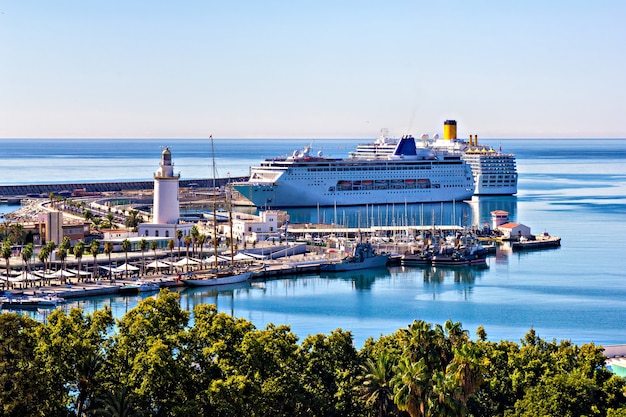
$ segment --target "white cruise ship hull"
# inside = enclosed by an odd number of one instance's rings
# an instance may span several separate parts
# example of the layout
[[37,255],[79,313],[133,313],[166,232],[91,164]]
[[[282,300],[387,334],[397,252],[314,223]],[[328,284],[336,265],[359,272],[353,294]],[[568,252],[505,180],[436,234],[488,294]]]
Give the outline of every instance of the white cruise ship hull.
[[271,185],[264,185],[240,183],[234,185],[235,189],[246,198],[253,202],[255,206],[266,208],[305,207],[328,206],[344,206],[374,204],[403,204],[459,201],[470,199],[473,194],[473,187],[467,187],[419,189],[339,191],[329,192],[330,185],[324,184],[319,186],[302,184],[297,182],[279,183]]
[[243,196],[259,207],[272,208],[328,206],[343,206],[373,204],[425,203],[459,201],[471,198],[474,192],[474,180],[470,166],[461,159],[460,155],[447,155],[437,156],[418,150],[412,137],[406,136],[399,141],[393,154],[384,159],[369,160],[357,158],[336,159],[310,155],[307,147],[302,154],[296,151],[292,157],[268,159],[252,169],[249,181],[233,183],[233,187]]

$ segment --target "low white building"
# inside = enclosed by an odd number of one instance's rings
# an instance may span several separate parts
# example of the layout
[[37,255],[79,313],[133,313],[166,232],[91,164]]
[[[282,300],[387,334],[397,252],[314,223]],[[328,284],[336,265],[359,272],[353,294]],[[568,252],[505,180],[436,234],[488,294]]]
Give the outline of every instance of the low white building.
[[523,236],[527,237],[531,236],[531,231],[530,227],[524,225],[519,223],[512,222],[508,222],[498,226],[497,230],[501,231],[503,235],[503,239],[518,239]]
[[[249,214],[239,213],[233,213],[232,227],[233,229],[233,239],[238,241],[252,243],[274,238],[278,241],[280,239],[279,228],[279,211],[263,211],[257,216]],[[224,234],[228,236],[230,232],[228,224],[224,228]]]

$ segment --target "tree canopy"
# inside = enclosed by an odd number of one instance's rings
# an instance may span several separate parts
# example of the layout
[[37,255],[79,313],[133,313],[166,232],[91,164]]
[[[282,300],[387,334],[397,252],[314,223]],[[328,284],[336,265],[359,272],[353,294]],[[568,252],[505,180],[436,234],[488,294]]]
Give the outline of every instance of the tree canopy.
[[14,313],[0,313],[0,415],[7,416],[388,416],[626,416],[625,380],[612,374],[604,365],[603,348],[594,344],[574,345],[567,341],[545,341],[531,329],[519,343],[509,341],[489,342],[483,328],[474,342],[458,322],[432,324],[418,320],[390,335],[368,340],[361,349],[355,348],[351,332],[338,329],[328,334],[309,335],[301,341],[288,326],[271,324],[260,330],[247,320],[219,312],[214,305],[197,305],[190,323],[190,313],[180,307],[178,295],[163,289],[157,298],[149,297],[116,321],[108,308],[86,315],[79,309],[53,311],[44,324]]

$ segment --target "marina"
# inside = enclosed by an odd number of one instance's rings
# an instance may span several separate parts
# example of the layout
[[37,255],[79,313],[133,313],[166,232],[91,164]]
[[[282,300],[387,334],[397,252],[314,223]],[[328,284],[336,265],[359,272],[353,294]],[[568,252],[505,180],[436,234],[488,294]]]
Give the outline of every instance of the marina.
[[[180,292],[182,306],[190,310],[200,302],[216,303],[219,310],[250,319],[259,329],[270,323],[286,323],[300,336],[330,331],[338,327],[352,331],[358,347],[368,338],[391,333],[417,318],[440,324],[449,318],[461,321],[471,335],[479,325],[484,326],[491,340],[519,340],[531,327],[544,337],[571,340],[575,343],[593,342],[611,345],[623,343],[625,293],[621,284],[626,266],[616,244],[595,245],[598,235],[612,243],[626,234],[622,220],[626,186],[622,174],[624,142],[616,140],[596,140],[591,147],[588,140],[506,140],[503,147],[516,155],[520,178],[517,196],[481,196],[464,202],[416,205],[399,204],[377,207],[288,209],[294,232],[311,233],[307,225],[311,223],[342,234],[366,227],[382,240],[384,232],[370,228],[387,223],[395,236],[408,226],[419,232],[432,226],[433,217],[436,225],[449,224],[455,228],[488,222],[493,210],[507,210],[511,221],[522,220],[531,224],[538,235],[547,230],[563,239],[563,245],[552,250],[513,251],[509,242],[503,241],[498,252],[487,257],[487,267],[414,265],[410,267],[392,265],[383,269],[321,274],[314,266],[300,265],[295,274],[287,259],[267,260],[268,277],[232,286],[201,288],[171,287],[172,291]],[[149,294],[128,295],[103,294],[86,298],[70,298],[57,308],[65,310],[78,306],[88,311],[110,305],[118,318]],[[235,149],[246,149],[254,154],[248,160],[257,160],[267,153],[280,154],[282,149],[290,150],[295,145],[282,141],[264,143],[254,152],[255,141],[240,141]],[[66,161],[67,171],[83,174],[82,162]],[[130,142],[128,153],[145,152],[147,142],[139,142],[136,149]],[[108,171],[104,168],[89,172],[113,178],[118,172]],[[47,313],[34,310],[25,312],[44,321]],[[322,261],[329,256],[325,253],[315,260],[313,254],[307,254],[307,262]],[[177,166],[193,165],[193,161],[178,157]],[[154,157],[150,156],[145,164],[150,172]],[[189,149],[197,149],[199,141],[190,141]],[[328,154],[333,142],[322,142]],[[5,206],[4,213],[15,210],[15,206]],[[20,159],[19,166],[28,166],[29,162]],[[233,154],[232,165],[241,157]],[[185,155],[185,149],[178,145],[179,153]],[[585,217],[585,226],[576,220]],[[77,294],[83,289],[73,284]]]

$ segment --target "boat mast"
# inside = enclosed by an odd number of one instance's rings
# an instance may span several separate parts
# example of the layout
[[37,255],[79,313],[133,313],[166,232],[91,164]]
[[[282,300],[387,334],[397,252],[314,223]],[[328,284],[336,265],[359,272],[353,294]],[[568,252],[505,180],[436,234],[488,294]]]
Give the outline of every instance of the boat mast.
[[217,217],[216,213],[217,209],[216,184],[216,168],[214,154],[214,147],[213,138],[211,134],[210,137],[211,144],[212,166],[213,188],[213,234],[214,256],[214,265],[217,269],[219,264],[218,261],[217,235]]
[[226,193],[226,200],[228,208],[229,216],[229,225],[230,237],[229,235],[230,243],[231,266],[234,266],[234,255],[233,232],[232,209],[232,195],[230,187],[230,173],[228,179],[228,184],[225,191]]

